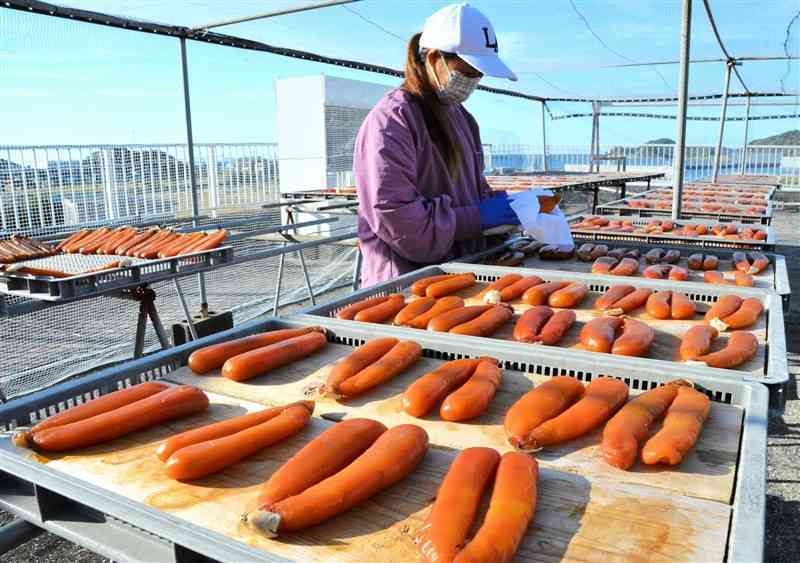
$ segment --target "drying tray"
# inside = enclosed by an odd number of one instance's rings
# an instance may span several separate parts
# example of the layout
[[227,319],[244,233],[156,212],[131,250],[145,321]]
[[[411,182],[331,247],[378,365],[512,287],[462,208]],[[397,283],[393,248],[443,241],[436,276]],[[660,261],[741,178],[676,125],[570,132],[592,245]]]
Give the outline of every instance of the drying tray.
[[[711,220],[719,222],[741,222],[739,223],[770,225],[773,217],[773,211],[772,202],[768,200],[764,214],[759,214],[716,212],[707,212],[681,209],[681,216],[686,218]],[[638,208],[629,206],[630,200],[647,199],[649,192],[632,196],[602,204],[597,206],[597,215],[616,215],[647,217],[671,217],[671,209]]]
[[[782,298],[784,314],[789,311],[791,300],[791,289],[785,256],[764,251],[770,262],[770,266],[762,272],[754,276],[754,288],[772,290]],[[526,257],[521,267],[548,270],[568,271],[591,274],[592,262],[584,262],[574,257],[568,260],[544,260],[534,254]],[[620,247],[639,249],[641,254],[639,261],[640,265],[639,271],[633,278],[641,277],[641,272],[649,265],[644,258],[644,254],[650,250],[663,247],[656,244],[643,244],[635,242],[627,242],[620,244],[615,241],[596,240],[597,244],[605,244],[611,249]],[[735,269],[731,258],[735,250],[727,250],[710,248],[702,250],[702,254],[715,256],[721,261],[717,271],[723,273],[727,279],[732,280]],[[703,281],[703,271],[689,270],[687,256],[698,252],[698,248],[677,248],[670,245],[669,250],[681,250],[683,256],[675,265],[685,268],[689,273],[689,279],[683,283],[694,283],[710,285]],[[481,254],[481,258],[504,253],[512,242],[510,242],[495,248],[494,252]]]
[[619,186],[631,182],[651,181],[656,178],[663,177],[664,173],[580,173],[576,172],[564,173],[541,172],[524,175],[513,175],[509,176],[495,175],[486,176],[487,183],[494,190],[520,191],[538,188],[546,188],[558,191],[582,190],[595,189],[602,186]]
[[[732,248],[756,250],[774,250],[775,244],[775,236],[771,226],[758,226],[767,232],[767,240],[743,240],[727,239],[716,236],[700,236],[694,237],[666,233],[658,234],[608,231],[582,228],[577,230],[571,230],[572,235],[579,246],[580,242],[599,240],[641,242],[663,246],[670,246],[679,245],[704,248]],[[605,215],[609,220],[630,221],[637,227],[646,225],[652,218],[631,216]],[[572,224],[581,223],[585,218],[597,216],[597,214],[579,214],[568,217],[568,221]],[[709,221],[690,219],[682,219],[673,222],[679,226],[690,224],[708,224]],[[749,225],[733,221],[741,227]]]
[[717,181],[713,182],[713,177],[707,177],[695,180],[691,183],[708,184],[729,184],[740,185],[761,186],[779,188],[781,184],[779,178],[773,175],[724,175],[717,177]]
[[357,195],[356,186],[346,187],[308,190],[292,191],[281,193],[281,198],[287,200],[306,200],[329,199],[336,199],[357,200]]
[[16,263],[33,267],[50,268],[68,272],[81,271],[117,260],[127,259],[132,261],[131,265],[116,269],[76,275],[68,278],[57,278],[0,272],[0,293],[30,299],[53,302],[68,302],[134,286],[166,280],[215,269],[233,262],[234,253],[232,245],[163,259],[149,260],[107,255],[58,254],[53,256],[23,261]]
[[[683,195],[689,195],[699,191],[703,193],[712,195],[719,194],[726,198],[736,198],[747,193],[762,196],[764,201],[768,201],[772,199],[777,190],[774,186],[760,186],[736,184],[710,184],[701,183],[697,184],[684,184]],[[659,186],[648,191],[651,192],[671,193],[673,186]]]
[[[694,183],[684,184],[684,190],[710,192],[719,191],[724,192],[728,191],[736,193],[748,192],[762,194],[768,200],[773,198],[778,188],[776,185],[739,184],[730,182],[720,183],[715,183],[698,182]],[[662,186],[658,189],[669,189],[671,188]]]
[[[766,203],[771,200],[776,191],[775,188],[770,187],[709,184],[684,184],[683,197],[709,197],[716,196],[726,201],[730,200],[744,204],[757,203]],[[673,187],[669,186],[659,186],[635,195],[664,195],[672,197]],[[753,196],[758,196],[757,200]]]
[[[774,406],[782,406],[784,399],[784,388],[788,380],[784,320],[780,299],[774,292],[750,288],[720,286],[629,277],[605,276],[570,272],[456,263],[449,263],[424,268],[392,280],[353,293],[334,301],[306,308],[300,314],[334,319],[337,312],[348,305],[369,297],[399,293],[410,295],[409,288],[417,279],[447,273],[473,272],[480,283],[456,294],[462,296],[468,304],[480,304],[474,297],[485,285],[506,274],[536,275],[546,281],[573,281],[583,283],[589,287],[590,293],[580,306],[574,308],[578,318],[576,324],[565,336],[564,342],[568,348],[561,346],[549,347],[535,346],[538,351],[548,347],[570,356],[579,356],[589,362],[598,360],[598,354],[572,347],[578,345],[578,334],[583,323],[594,317],[592,307],[595,298],[613,285],[624,284],[655,290],[674,290],[682,292],[699,304],[713,304],[722,295],[734,293],[742,297],[755,297],[764,304],[764,313],[755,326],[747,329],[759,338],[759,350],[754,358],[737,369],[722,369],[694,365],[700,374],[713,378],[754,381],[769,386]],[[673,374],[677,368],[682,372],[691,365],[676,361],[680,338],[690,327],[702,322],[702,317],[695,315],[696,320],[682,321],[652,319],[641,309],[629,315],[656,328],[656,339],[650,351],[650,356],[634,360],[651,365],[651,369]],[[510,341],[515,319],[511,319],[493,338],[487,339],[492,343],[504,340],[510,345],[525,349],[534,346]],[[622,364],[634,359],[601,353],[602,362],[610,366],[621,360]],[[478,346],[487,338],[442,334],[443,338],[472,341]],[[412,337],[425,331],[402,327],[386,327]],[[529,306],[518,300],[512,303],[517,314],[527,310]],[[385,326],[355,322],[337,321],[368,326]],[[727,338],[728,333],[722,333],[719,338]]]
[[[139,433],[85,453],[52,461],[13,447],[6,435],[0,441],[0,506],[115,560],[197,561],[199,554],[216,560],[325,561],[416,560],[419,551],[411,539],[425,519],[439,483],[459,448],[481,444],[507,449],[502,430],[502,411],[533,383],[561,373],[587,382],[601,373],[624,379],[634,394],[672,379],[643,364],[598,371],[596,361],[585,362],[551,350],[533,351],[495,342],[490,349],[421,332],[415,336],[425,351],[420,363],[362,399],[344,404],[328,399],[318,401],[316,414],[308,428],[281,445],[270,448],[212,478],[190,485],[151,479],[160,473],[152,452],[167,433],[162,429]],[[765,508],[767,394],[761,386],[739,381],[706,378],[696,372],[684,373],[714,400],[708,427],[682,468],[617,470],[600,462],[596,444],[600,433],[539,456],[541,468],[536,520],[523,541],[516,560],[606,561],[609,556],[621,559],[638,557],[644,549],[667,560],[720,560],[750,562],[763,560]],[[365,416],[382,420],[389,425],[412,421],[426,428],[433,446],[420,466],[409,477],[364,504],[320,526],[275,542],[255,537],[238,524],[238,514],[251,504],[259,483],[309,439],[332,424],[329,420]],[[45,390],[0,407],[0,425],[6,430],[32,423],[77,402],[146,380],[166,377],[169,381],[197,383],[208,391],[215,412],[235,413],[311,396],[332,362],[377,335],[375,328],[348,324],[328,331],[330,344],[324,351],[248,383],[236,383],[213,374],[198,378],[180,366],[195,348],[262,331],[301,325],[298,321],[270,320],[255,322]],[[435,416],[414,420],[398,410],[399,394],[413,379],[443,361],[490,353],[504,364],[504,381],[489,413],[468,424],[444,423]],[[172,433],[209,421],[197,417],[169,424]]]
[[[551,173],[537,173],[539,174],[506,176],[496,175],[486,176],[487,182],[493,190],[523,190],[542,187],[546,187],[556,190],[570,190],[591,189],[599,186],[616,185],[628,182],[646,181],[665,176],[663,173],[565,173],[561,174]],[[288,200],[343,199],[350,200],[357,200],[357,192],[354,186],[345,187],[294,191],[281,193],[282,198]]]

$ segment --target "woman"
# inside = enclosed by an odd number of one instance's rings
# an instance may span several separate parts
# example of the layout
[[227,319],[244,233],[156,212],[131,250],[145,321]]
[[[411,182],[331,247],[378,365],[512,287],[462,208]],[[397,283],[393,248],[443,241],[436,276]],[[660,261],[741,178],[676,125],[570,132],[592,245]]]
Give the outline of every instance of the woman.
[[482,230],[504,224],[518,224],[505,193],[491,193],[484,176],[484,158],[477,122],[462,105],[484,75],[516,80],[516,76],[497,56],[497,40],[491,23],[477,10],[467,4],[446,6],[428,18],[421,34],[414,35],[409,42],[403,85],[386,95],[369,113],[359,131],[354,148],[354,170],[359,198],[358,231],[363,261],[361,282],[364,287],[386,280],[428,264],[446,261],[484,248]]

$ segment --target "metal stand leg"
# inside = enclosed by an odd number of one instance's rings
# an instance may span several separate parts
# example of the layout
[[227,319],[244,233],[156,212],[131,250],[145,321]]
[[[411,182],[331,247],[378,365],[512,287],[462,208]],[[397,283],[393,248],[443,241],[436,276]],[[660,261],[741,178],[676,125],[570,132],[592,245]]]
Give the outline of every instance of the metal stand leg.
[[202,318],[208,318],[208,302],[206,286],[204,273],[197,274],[199,287],[201,304],[200,310],[200,314]]
[[[280,257],[274,297],[273,304],[273,316],[277,316],[277,313],[279,305],[279,299],[281,288],[283,271],[284,267],[285,258],[285,254],[281,254]],[[284,248],[287,244],[283,243]]]
[[0,528],[0,555],[12,550],[34,538],[45,531],[44,530],[24,520],[17,518],[6,524]]
[[124,292],[123,296],[129,295],[140,302],[135,340],[134,353],[134,358],[141,357],[144,353],[144,346],[148,317],[153,325],[153,326],[162,348],[170,348],[171,344],[155,307],[155,291],[144,286],[136,288],[129,293]]
[[356,248],[356,258],[354,266],[353,279],[353,283],[352,287],[354,291],[359,289],[360,283],[360,275],[362,264],[363,257],[360,251],[360,247],[358,245]]
[[162,348],[170,348],[171,344],[156,309],[153,303],[150,307],[148,313]]
[[139,313],[137,323],[134,351],[134,359],[143,356],[145,335],[148,317],[148,307],[145,301],[141,299],[139,307]]
[[191,314],[189,311],[185,298],[177,278],[173,278],[174,285],[187,322],[190,333],[193,340],[197,340],[198,338]]
[[596,213],[596,209],[599,201],[599,188],[600,187],[596,186],[593,188],[593,192],[592,213]]
[[316,304],[314,293],[311,284],[310,279],[302,250],[298,250],[297,252],[301,265],[302,270],[305,280],[310,301],[312,305]]
[[628,182],[622,182],[620,192],[620,199],[622,199],[626,197],[627,183]]

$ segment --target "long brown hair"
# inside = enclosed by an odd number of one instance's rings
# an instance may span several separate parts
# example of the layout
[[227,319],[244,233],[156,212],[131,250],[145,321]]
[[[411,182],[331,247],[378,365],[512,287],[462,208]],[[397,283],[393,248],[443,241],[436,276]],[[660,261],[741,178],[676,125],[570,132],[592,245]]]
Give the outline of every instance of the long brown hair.
[[[409,40],[405,69],[405,79],[401,87],[412,94],[414,98],[420,105],[428,131],[434,144],[439,150],[453,179],[456,180],[462,160],[460,146],[455,136],[444,104],[439,101],[435,87],[431,82],[426,71],[424,55],[420,52],[419,45],[421,33],[417,33]],[[441,53],[443,57],[447,58],[449,54]]]

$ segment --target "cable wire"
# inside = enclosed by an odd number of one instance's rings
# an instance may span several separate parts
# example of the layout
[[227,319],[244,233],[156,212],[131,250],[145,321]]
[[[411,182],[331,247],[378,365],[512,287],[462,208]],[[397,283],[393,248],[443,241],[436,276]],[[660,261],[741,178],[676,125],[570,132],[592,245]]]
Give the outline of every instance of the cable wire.
[[[785,38],[783,46],[786,57],[791,57],[789,50],[789,42],[791,34],[791,29],[796,21],[800,18],[800,11],[798,11],[788,24],[785,33]],[[780,80],[781,87],[781,91],[785,93],[785,80],[791,73],[791,58],[787,58],[787,68]]]
[[[342,8],[355,15],[367,23],[387,34],[405,43],[408,41],[395,33],[374,21],[347,5],[343,5]],[[563,89],[546,79],[537,72],[531,70],[530,74],[532,74],[545,83],[557,91],[573,96],[578,96],[578,94]]]
[[376,22],[368,18],[359,12],[346,5],[342,5],[342,8],[351,13],[355,15],[361,19],[365,22],[369,24],[404,43],[404,44],[408,42],[408,39],[404,38],[382,26]]
[[750,92],[737,68],[735,63],[736,59],[729,54],[723,43],[714,19],[708,0],[703,0],[703,2],[708,19],[713,32],[722,51],[728,60],[728,64],[733,64],[733,70],[744,91],[749,94]]
[[577,96],[578,95],[573,92],[565,90],[559,87],[550,81],[546,79],[539,73],[534,71],[530,71],[530,73],[546,84],[550,86],[556,90],[562,92],[566,94]]
[[[648,66],[668,66],[681,64],[679,60],[667,60],[663,61],[655,61],[628,63],[597,65],[567,65],[556,67],[549,66],[546,70],[548,72],[557,72],[569,70],[583,70],[606,69],[628,68]],[[736,58],[736,62],[743,61],[754,61],[758,62],[769,61],[798,60],[800,56],[788,55],[773,55],[771,56],[740,56]],[[723,58],[702,58],[689,60],[689,64],[717,63],[725,63],[729,59]],[[530,74],[534,74],[538,71],[530,70],[519,70],[515,73],[519,75]]]
[[[580,11],[575,4],[573,0],[569,0],[570,3],[574,11],[583,22],[588,31],[595,37],[595,39],[609,51],[615,55],[631,63],[637,63],[637,61],[628,57],[613,49],[595,32],[584,15]],[[673,88],[661,73],[655,68],[651,68],[662,80],[668,89],[672,90]]]

